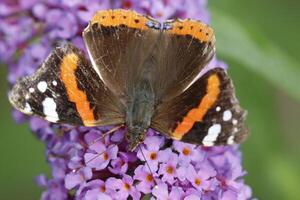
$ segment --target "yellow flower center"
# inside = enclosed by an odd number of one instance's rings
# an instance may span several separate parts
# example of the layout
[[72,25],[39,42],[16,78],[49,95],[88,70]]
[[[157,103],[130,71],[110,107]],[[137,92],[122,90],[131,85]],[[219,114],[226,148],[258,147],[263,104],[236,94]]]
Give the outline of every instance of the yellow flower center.
[[105,192],[106,190],[105,186],[101,186],[100,189],[101,192]]
[[131,186],[127,183],[124,183],[124,187],[126,190],[130,190]]
[[152,174],[151,176],[149,173],[146,177],[146,179],[148,182],[152,182],[153,180]]
[[188,156],[190,153],[190,149],[189,149],[185,147],[182,151],[182,153],[186,156]]
[[150,159],[153,160],[155,160],[157,157],[157,153],[153,152],[150,154]]
[[103,158],[105,161],[108,160],[109,157],[107,153],[104,153],[103,156]]
[[170,174],[173,174],[174,170],[173,167],[170,166],[166,168],[166,172]]
[[198,178],[197,177],[194,181],[194,183],[198,186],[200,186],[201,182],[202,181]]

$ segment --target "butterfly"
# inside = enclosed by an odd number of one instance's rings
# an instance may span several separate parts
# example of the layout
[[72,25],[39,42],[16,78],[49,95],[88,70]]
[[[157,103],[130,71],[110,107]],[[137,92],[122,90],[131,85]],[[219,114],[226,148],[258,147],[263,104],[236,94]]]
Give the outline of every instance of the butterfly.
[[220,67],[210,70],[197,79],[198,75],[215,55],[215,37],[212,28],[202,22],[190,19],[181,20],[177,19],[161,23],[150,17],[128,10],[117,9],[99,11],[95,14],[83,32],[83,37],[89,57],[88,60],[84,53],[73,45],[68,43],[61,47],[54,49],[41,66],[33,75],[20,79],[14,86],[9,94],[9,100],[14,107],[24,113],[41,117],[51,122],[85,126],[126,125],[127,129],[126,137],[129,143],[128,150],[134,150],[144,139],[148,129],[152,128],[167,137],[185,142],[206,146],[223,145],[231,145],[243,141],[248,134],[248,130],[245,126],[246,111],[241,108],[235,94],[232,82],[226,71]]

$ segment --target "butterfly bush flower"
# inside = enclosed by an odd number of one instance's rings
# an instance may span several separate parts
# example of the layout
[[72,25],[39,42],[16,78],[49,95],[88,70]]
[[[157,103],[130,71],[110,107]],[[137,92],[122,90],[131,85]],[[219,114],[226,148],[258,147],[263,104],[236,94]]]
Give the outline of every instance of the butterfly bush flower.
[[[241,154],[238,146],[214,147],[202,147],[168,139],[150,129],[143,144],[133,152],[128,152],[125,137],[126,129],[122,128],[109,135],[103,135],[114,127],[109,126],[92,128],[53,124],[34,117],[27,118],[15,110],[13,116],[18,123],[28,119],[32,131],[46,145],[46,156],[52,170],[51,178],[41,174],[36,179],[38,184],[45,189],[40,198],[44,200],[83,199],[88,200],[134,199],[149,198],[153,199],[192,200],[203,199],[242,200],[251,198],[251,188],[245,184],[243,178],[245,173],[241,165]],[[13,0],[1,0],[0,5],[0,61],[8,67],[8,80],[12,85],[19,78],[33,73],[50,52],[52,48],[67,40],[84,50],[84,45],[81,37],[81,33],[90,19],[97,10],[113,8],[133,9],[141,13],[148,14],[161,21],[174,17],[199,19],[209,24],[210,19],[206,0],[85,0]],[[201,73],[218,66],[225,67],[227,65],[214,58]]]

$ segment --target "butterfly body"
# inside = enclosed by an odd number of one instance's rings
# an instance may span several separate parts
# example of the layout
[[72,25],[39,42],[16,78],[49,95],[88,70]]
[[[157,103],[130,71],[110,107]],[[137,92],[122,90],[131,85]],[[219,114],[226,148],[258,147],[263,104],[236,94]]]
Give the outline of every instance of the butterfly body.
[[189,19],[183,20],[169,20],[162,25],[157,21],[149,17],[127,10],[105,10],[97,12],[83,33],[83,37],[88,53],[89,59],[79,50],[71,44],[56,48],[48,57],[42,65],[33,75],[20,79],[13,88],[9,96],[10,101],[14,107],[26,114],[39,116],[51,122],[90,126],[118,125],[126,124],[128,132],[125,136],[129,142],[129,149],[134,150],[139,143],[143,142],[147,129],[153,128],[167,137],[182,141],[206,146],[238,144],[246,138],[248,131],[244,124],[246,113],[240,106],[235,96],[233,84],[226,71],[221,68],[213,69],[196,78],[215,54],[215,37],[212,29],[201,22]]
[[150,126],[152,117],[155,109],[155,95],[151,86],[150,82],[148,78],[144,78],[138,82],[132,89],[129,94],[128,108],[126,114],[126,123],[128,131],[126,135],[128,141],[130,141],[129,149],[132,150],[141,142],[144,140],[146,132]]

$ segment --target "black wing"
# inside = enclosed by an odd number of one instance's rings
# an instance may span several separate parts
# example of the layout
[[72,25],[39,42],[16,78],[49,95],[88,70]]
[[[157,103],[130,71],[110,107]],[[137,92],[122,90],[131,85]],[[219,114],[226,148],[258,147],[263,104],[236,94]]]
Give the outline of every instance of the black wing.
[[25,77],[18,81],[9,94],[9,98],[14,107],[24,113],[41,117],[52,122],[58,122],[79,125],[92,126],[114,124],[119,124],[124,122],[124,109],[116,97],[106,88],[97,74],[81,52],[70,43],[61,48],[56,48],[48,57],[39,69],[31,76]]
[[223,69],[218,68],[210,71],[201,77],[183,93],[175,98],[158,106],[152,120],[151,127],[155,129],[169,137],[186,142],[208,146],[239,143],[245,139],[248,134],[248,130],[245,126],[244,121],[247,113],[241,108],[235,96],[233,84],[227,74]]

